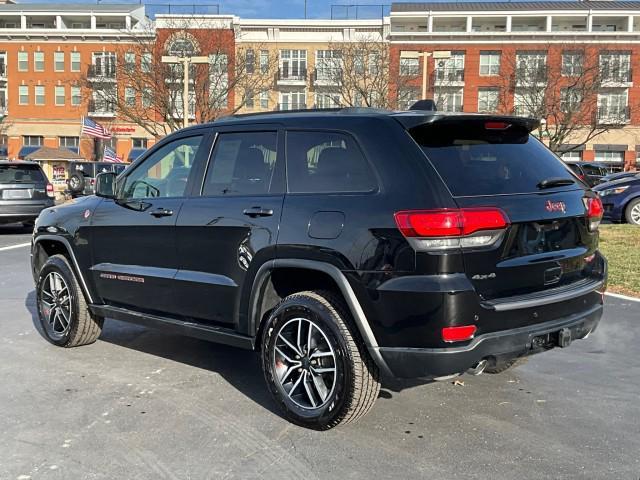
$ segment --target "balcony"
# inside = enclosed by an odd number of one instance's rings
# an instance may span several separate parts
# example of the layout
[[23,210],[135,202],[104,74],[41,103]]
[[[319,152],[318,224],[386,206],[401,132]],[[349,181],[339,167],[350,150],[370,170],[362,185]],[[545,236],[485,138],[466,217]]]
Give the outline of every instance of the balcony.
[[90,65],[88,68],[87,77],[89,81],[96,82],[115,82],[116,78],[116,71],[115,66]]
[[630,110],[628,106],[622,107],[598,107],[597,112],[597,123],[600,125],[624,125],[630,122]]
[[290,85],[306,86],[307,78],[307,72],[306,68],[279,68],[276,74],[276,83],[279,85]]
[[276,110],[281,111],[302,110],[306,110],[308,106],[304,103],[279,103],[277,106]]
[[632,75],[630,69],[618,70],[603,69],[600,73],[600,82],[602,87],[627,87],[632,86]]
[[316,69],[313,73],[312,79],[314,85],[319,86],[336,86],[342,83],[343,70],[339,68],[325,68],[321,69]]
[[437,68],[434,72],[434,85],[443,86],[464,86],[464,68]]
[[6,63],[0,62],[0,82],[3,83],[7,81],[7,67]]
[[96,118],[113,118],[116,116],[115,109],[115,104],[109,102],[103,101],[97,102],[94,100],[90,100],[88,106],[88,116]]

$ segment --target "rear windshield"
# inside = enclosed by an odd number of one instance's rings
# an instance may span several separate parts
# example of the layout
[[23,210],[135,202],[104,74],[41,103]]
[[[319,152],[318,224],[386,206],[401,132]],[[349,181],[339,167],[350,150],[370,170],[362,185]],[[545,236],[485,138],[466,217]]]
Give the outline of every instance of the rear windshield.
[[26,165],[0,165],[0,184],[15,183],[25,183],[44,182],[45,180],[44,176],[40,168],[36,165]]
[[[507,130],[486,130],[484,123],[469,122],[469,125],[437,125],[422,126],[412,130],[411,134],[419,144],[454,196],[474,196],[539,192],[538,184],[543,180],[553,178],[564,178],[575,179],[559,158],[550,151],[540,142],[523,129],[511,128]],[[557,188],[576,188],[571,185]]]

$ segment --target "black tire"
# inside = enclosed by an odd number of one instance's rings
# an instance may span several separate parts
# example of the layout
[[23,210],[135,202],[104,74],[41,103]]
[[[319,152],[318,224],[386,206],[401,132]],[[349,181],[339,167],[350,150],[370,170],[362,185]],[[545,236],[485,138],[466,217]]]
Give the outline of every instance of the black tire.
[[[95,316],[89,310],[85,298],[67,258],[62,255],[52,255],[40,269],[36,286],[36,291],[38,314],[43,336],[52,344],[62,347],[75,347],[94,343],[100,335],[104,321],[103,317]],[[59,276],[66,286],[68,292],[68,300],[63,303],[70,306],[68,326],[63,329],[59,328],[63,325],[60,320],[52,320],[55,309],[46,307],[52,299],[47,292],[51,273]],[[61,294],[59,298],[67,298]]]
[[640,198],[638,198],[633,200],[626,206],[625,211],[625,220],[630,224],[636,225],[640,225],[640,216],[637,215],[640,211]]
[[[264,375],[271,394],[289,420],[301,426],[318,430],[324,430],[355,421],[365,415],[374,405],[380,389],[378,368],[371,358],[342,298],[330,291],[307,291],[289,295],[273,310],[263,330],[261,355]],[[283,348],[282,335],[286,334],[285,329],[299,318],[308,324],[313,324],[314,334],[318,338],[317,328],[323,336],[320,342],[316,342],[316,353],[320,350],[319,345],[323,342],[325,351],[330,344],[332,355],[327,361],[335,366],[334,378],[330,392],[325,391],[325,400],[316,407],[304,407],[287,393],[278,376],[278,364],[282,368],[280,353],[276,354],[276,347]],[[314,379],[311,372],[318,372],[309,363],[318,362],[311,351],[312,340],[309,336],[309,345],[301,361],[307,361],[306,365],[291,374],[292,384],[297,373],[301,379],[305,373],[304,369],[308,370],[309,384],[318,400],[322,400],[317,381],[317,373]],[[309,392],[301,391],[299,398],[305,394],[310,398]],[[328,365],[315,363],[317,369]],[[307,387],[304,379],[300,385]]]
[[528,361],[528,357],[521,357],[503,361],[497,361],[494,365],[490,365],[485,368],[484,372],[490,374],[498,374],[515,367],[520,366],[524,364]]
[[68,188],[72,194],[79,194],[83,192],[85,187],[86,181],[84,175],[80,172],[76,172],[71,174],[67,182]]

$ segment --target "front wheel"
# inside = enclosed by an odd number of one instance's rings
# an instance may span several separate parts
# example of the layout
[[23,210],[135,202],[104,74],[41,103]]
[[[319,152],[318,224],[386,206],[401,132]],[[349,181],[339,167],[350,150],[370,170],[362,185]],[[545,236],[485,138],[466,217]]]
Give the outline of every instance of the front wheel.
[[304,427],[320,430],[330,429],[340,424],[352,422],[363,416],[371,409],[379,393],[378,370],[369,355],[342,299],[333,293],[326,291],[308,291],[287,296],[272,312],[265,327],[262,342],[262,366],[270,392],[289,420]]
[[627,206],[625,210],[625,217],[628,223],[635,225],[640,225],[640,197],[630,202]]

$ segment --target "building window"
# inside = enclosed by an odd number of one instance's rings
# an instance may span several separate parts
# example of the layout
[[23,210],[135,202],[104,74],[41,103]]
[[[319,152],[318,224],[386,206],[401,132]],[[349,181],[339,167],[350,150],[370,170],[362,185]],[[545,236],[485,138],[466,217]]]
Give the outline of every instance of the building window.
[[74,106],[79,106],[81,103],[81,88],[79,87],[73,87],[72,85],[71,90],[71,105]]
[[298,92],[281,92],[280,95],[279,110],[289,110],[306,109],[306,91],[300,91]]
[[125,67],[127,71],[131,72],[135,71],[135,65],[136,61],[135,57],[135,53],[128,51],[130,52],[125,52],[124,57]]
[[561,72],[563,76],[578,76],[582,74],[583,64],[583,60],[584,58],[582,53],[569,52],[565,52],[562,56],[562,63]]
[[480,52],[480,67],[479,74],[482,76],[492,76],[500,74],[500,70],[501,56],[500,52]]
[[75,136],[63,136],[59,138],[59,147],[68,149],[78,153],[79,143],[79,137]]
[[340,94],[317,93],[316,95],[315,108],[324,109],[333,108],[337,108],[341,106],[340,98]]
[[306,50],[280,50],[280,79],[299,80],[306,79],[307,63],[307,54]]
[[260,92],[260,108],[264,109],[268,109],[269,107],[269,93],[271,93],[267,90],[264,90]]
[[43,137],[41,136],[24,136],[22,137],[23,141],[23,146],[42,146],[43,144]]
[[602,82],[626,83],[631,81],[630,54],[625,52],[606,52],[600,54],[600,74]]
[[268,73],[269,69],[269,51],[267,50],[261,50],[260,53],[260,67],[261,73]]
[[499,88],[478,88],[478,112],[485,112],[492,113],[497,112],[498,108],[499,100]]
[[415,76],[419,75],[419,58],[406,58],[400,57],[400,75],[405,76]]
[[80,52],[71,52],[70,54],[71,66],[71,71],[74,72],[79,72],[81,69],[81,56]]
[[25,85],[21,85],[20,87],[19,85],[19,104],[22,105],[28,105],[29,103],[29,87]]
[[28,56],[28,52],[26,52],[20,51],[22,52],[18,52],[18,69],[19,71],[24,72],[28,71],[28,63],[29,61]]
[[43,72],[44,70],[44,52],[34,52],[34,71],[39,72]]
[[254,108],[254,93],[252,90],[248,89],[245,92],[245,106],[248,108]]
[[63,86],[56,86],[55,89],[55,105],[57,106],[61,106],[65,105],[65,87]]
[[582,152],[580,151],[573,150],[573,151],[562,152],[561,158],[566,161],[581,161],[582,159]]
[[116,54],[112,52],[98,52],[93,54],[92,62],[94,71],[92,73],[94,77],[115,78],[116,72]]
[[126,106],[131,107],[135,107],[136,99],[136,92],[134,88],[130,87],[126,87],[125,90],[125,102]]
[[245,69],[247,74],[253,74],[255,70],[255,53],[253,49],[247,49],[246,51],[245,60],[246,64]]
[[449,58],[436,60],[434,74],[436,83],[443,85],[445,85],[449,82],[459,82],[464,81],[464,67],[465,57],[464,53],[453,53]]
[[340,80],[342,73],[342,53],[338,50],[318,50],[316,53],[316,80],[335,81]]
[[603,123],[608,123],[617,124],[624,123],[629,119],[628,98],[628,93],[627,89],[610,89],[610,91],[602,92],[598,93],[597,103],[598,111],[598,120]]
[[624,151],[607,151],[595,150],[595,161],[601,163],[606,164],[606,167],[609,172],[613,172],[622,171],[624,166]]
[[147,149],[147,145],[148,139],[146,138],[132,138],[132,148],[145,149]]
[[421,91],[417,88],[406,87],[398,90],[398,108],[402,110],[407,110],[415,103],[420,99]]
[[65,69],[65,56],[64,52],[54,52],[54,68],[56,72],[63,72]]
[[434,89],[434,100],[437,106],[437,110],[449,112],[463,112],[463,88],[449,87],[442,87]]
[[43,86],[38,85],[34,87],[35,91],[35,105],[39,105],[40,106],[45,105],[45,87]]
[[142,106],[145,108],[149,108],[152,104],[153,93],[152,89],[146,88],[145,88],[142,93]]
[[562,88],[560,94],[560,107],[562,112],[567,113],[575,112],[579,111],[581,106],[582,100],[582,94],[580,90],[573,88]]
[[534,84],[545,83],[547,79],[547,65],[546,67],[547,56],[546,52],[527,53],[519,52],[516,55],[516,67],[515,71],[516,79],[516,84],[521,85],[530,85]]
[[143,53],[141,56],[141,69],[143,73],[149,73],[151,72],[152,62],[152,54],[150,53]]

